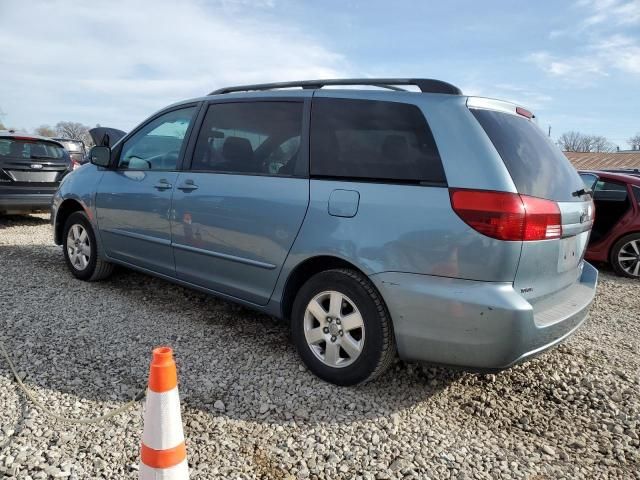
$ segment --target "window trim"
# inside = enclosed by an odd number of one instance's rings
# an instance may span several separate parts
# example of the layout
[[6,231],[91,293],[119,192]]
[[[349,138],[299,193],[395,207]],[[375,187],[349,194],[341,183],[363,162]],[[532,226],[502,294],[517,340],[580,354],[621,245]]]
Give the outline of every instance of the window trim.
[[633,184],[629,184],[631,188],[632,196],[636,199],[636,203],[640,206],[640,186]]
[[414,186],[423,187],[448,188],[448,182],[440,182],[420,180],[385,179],[374,178],[372,177],[333,176],[327,175],[311,175],[310,180],[339,182],[358,183],[377,184]]
[[[183,171],[202,174],[215,174],[268,177],[285,178],[309,178],[309,130],[311,111],[311,97],[281,97],[257,98],[253,97],[241,98],[231,98],[211,100],[203,103],[201,110],[198,116],[198,127],[196,135],[192,135],[193,141],[190,141],[189,149],[185,153],[185,159],[183,163]],[[193,159],[196,143],[207,113],[210,107],[221,104],[238,103],[273,103],[271,102],[284,103],[303,103],[302,114],[301,131],[300,152],[295,171],[293,175],[284,175],[264,173],[236,172],[204,169],[192,170]]]
[[426,127],[433,141],[434,147],[444,175],[444,180],[439,181],[404,179],[398,179],[374,177],[363,177],[317,174],[311,174],[311,164],[310,137],[311,133],[309,131],[309,178],[316,180],[335,181],[357,183],[388,184],[393,185],[404,185],[443,188],[448,188],[448,181],[444,164],[435,136],[425,113],[419,105],[411,102],[392,100],[385,100],[366,98],[338,97],[322,95],[313,97],[313,101],[320,100],[352,101],[363,102],[374,102],[381,103],[398,104],[415,108],[423,119]]
[[[190,102],[185,104],[175,105],[164,109],[149,117],[119,141],[116,148],[112,152],[109,169],[117,172],[130,171],[135,172],[139,171],[144,172],[179,172],[183,167],[185,155],[193,130],[199,118],[203,102]],[[175,168],[171,169],[140,169],[118,168],[120,158],[124,144],[153,121],[162,116],[175,111],[187,109],[195,107],[191,122],[187,130],[179,152]]]

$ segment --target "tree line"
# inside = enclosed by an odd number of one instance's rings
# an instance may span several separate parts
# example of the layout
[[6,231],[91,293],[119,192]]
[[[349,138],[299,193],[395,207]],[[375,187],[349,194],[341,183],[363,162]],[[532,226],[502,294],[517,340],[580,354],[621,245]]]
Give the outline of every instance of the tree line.
[[55,126],[43,125],[33,130],[35,134],[47,137],[51,137],[66,138],[74,140],[82,140],[87,148],[93,146],[93,142],[89,133],[90,127],[79,122],[65,121],[60,121]]
[[[590,134],[585,134],[575,131],[571,131],[561,134],[556,143],[563,151],[574,152],[612,152],[617,150],[617,147],[612,144],[605,136]],[[632,150],[640,150],[640,133],[639,133],[626,140]]]
[[[83,124],[79,122],[65,121],[60,121],[54,126],[46,125],[42,125],[34,129],[32,133],[45,137],[56,138],[64,138],[83,141],[86,147],[90,148],[93,144],[89,131],[92,127]],[[10,128],[4,126],[0,120],[0,130],[6,130]]]

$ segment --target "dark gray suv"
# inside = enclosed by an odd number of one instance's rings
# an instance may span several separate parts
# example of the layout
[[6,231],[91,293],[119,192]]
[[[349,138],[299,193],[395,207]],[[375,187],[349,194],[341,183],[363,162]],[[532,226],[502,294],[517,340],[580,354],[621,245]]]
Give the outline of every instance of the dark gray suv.
[[69,171],[70,167],[70,157],[62,144],[49,138],[12,131],[0,131],[0,214],[15,213],[25,213],[50,210],[52,198],[60,182]]

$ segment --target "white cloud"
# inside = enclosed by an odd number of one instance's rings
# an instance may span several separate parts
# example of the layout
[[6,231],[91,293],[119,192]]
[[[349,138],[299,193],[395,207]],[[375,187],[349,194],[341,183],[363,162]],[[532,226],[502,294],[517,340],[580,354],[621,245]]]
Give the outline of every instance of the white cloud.
[[562,77],[566,79],[580,83],[589,84],[594,80],[594,76],[608,76],[612,70],[617,70],[623,73],[635,75],[640,74],[640,44],[637,39],[619,34],[614,34],[607,37],[603,37],[593,41],[586,46],[581,54],[564,56],[552,55],[547,52],[537,52],[530,55],[528,59],[553,76]]
[[[607,76],[616,72],[634,75],[640,74],[640,38],[635,33],[635,26],[632,30],[629,26],[640,22],[640,1],[630,2],[621,2],[617,0],[582,0],[578,5],[591,8],[595,11],[582,22],[583,27],[574,32],[579,43],[573,52],[560,54],[541,51],[530,54],[527,59],[551,76],[564,79],[574,84],[591,85],[601,76]],[[548,37],[553,40],[565,34],[559,31],[552,31]],[[631,36],[626,32],[634,32]]]
[[282,23],[269,14],[275,0],[220,0],[215,2],[155,0],[133,2],[114,0],[106,3],[72,1],[35,2],[31,1],[13,2],[0,7],[0,32],[2,84],[0,105],[7,114],[6,123],[22,127],[31,127],[60,120],[71,120],[130,128],[152,112],[174,101],[205,94],[219,87],[232,84],[338,76],[348,73],[350,69],[346,59],[293,26]]
[[583,20],[582,25],[589,26],[605,23],[616,25],[631,25],[640,23],[640,2],[637,0],[580,0],[575,4],[579,7],[589,12],[589,15]]
[[545,51],[531,53],[526,59],[533,63],[551,76],[565,79],[575,84],[588,85],[594,82],[594,78],[601,76],[607,76],[608,74],[605,70],[605,66],[599,55],[579,56],[565,56],[561,57]]
[[624,72],[634,74],[640,74],[640,44],[638,40],[624,35],[616,34],[612,36],[601,40],[593,44],[592,48],[602,60],[607,59],[614,67]]
[[562,37],[573,38],[577,38],[590,33],[595,29],[606,30],[612,30],[628,28],[640,24],[640,1],[636,0],[578,0],[573,4],[573,8],[576,13],[575,18],[568,19],[566,27],[552,30],[548,33],[548,38],[552,40]]

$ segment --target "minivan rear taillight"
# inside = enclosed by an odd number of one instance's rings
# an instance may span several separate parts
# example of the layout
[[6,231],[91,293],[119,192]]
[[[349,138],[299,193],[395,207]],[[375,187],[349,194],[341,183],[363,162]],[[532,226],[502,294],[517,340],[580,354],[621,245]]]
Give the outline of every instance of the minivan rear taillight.
[[553,201],[521,195],[515,193],[460,189],[450,189],[450,196],[453,209],[463,221],[479,232],[487,236],[501,240],[526,241],[560,238],[562,234],[561,216],[558,204]]

